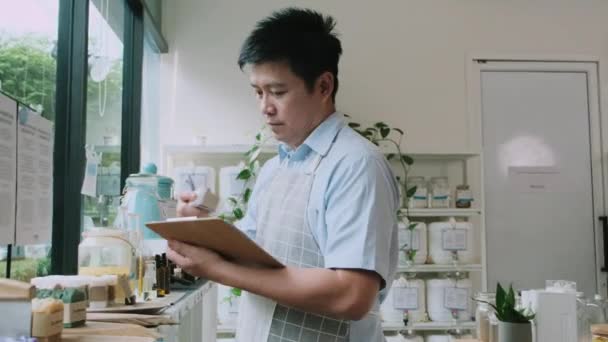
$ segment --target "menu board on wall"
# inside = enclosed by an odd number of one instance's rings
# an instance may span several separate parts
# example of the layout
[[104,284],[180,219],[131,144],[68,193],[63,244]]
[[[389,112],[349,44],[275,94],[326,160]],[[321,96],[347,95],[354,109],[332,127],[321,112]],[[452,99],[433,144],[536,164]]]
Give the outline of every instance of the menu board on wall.
[[53,146],[54,138],[52,122],[42,117],[38,114],[26,108],[21,108],[18,115],[17,140],[17,204],[16,227],[16,245],[51,243],[52,213],[53,161]]
[[15,221],[16,199],[16,175],[17,153],[16,149],[17,139],[17,102],[1,93],[0,94],[0,245],[15,244]]

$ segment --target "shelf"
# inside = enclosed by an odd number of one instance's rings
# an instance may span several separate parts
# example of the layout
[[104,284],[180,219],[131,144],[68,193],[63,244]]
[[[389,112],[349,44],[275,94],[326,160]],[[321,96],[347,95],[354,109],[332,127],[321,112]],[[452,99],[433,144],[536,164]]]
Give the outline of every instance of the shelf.
[[457,272],[455,271],[464,272],[482,272],[482,265],[478,264],[451,265],[444,265],[428,264],[423,265],[413,265],[409,267],[398,267],[397,272],[400,273],[423,273],[446,272]]
[[[470,209],[448,208],[443,209],[437,208],[439,209],[409,209],[409,216],[412,217],[469,217],[479,215],[483,212],[481,209],[474,208]],[[403,212],[406,210],[402,209],[400,210]]]
[[474,321],[468,321],[466,322],[424,322],[414,323],[406,327],[405,325],[401,323],[383,322],[382,325],[384,331],[400,331],[404,330],[425,331],[439,331],[456,329],[471,330],[477,329]]
[[[194,153],[217,154],[243,154],[251,149],[252,145],[165,145],[163,148],[165,153],[172,154],[177,154],[184,153],[182,154]],[[276,154],[278,147],[275,145],[266,145],[262,147],[262,153]]]
[[236,325],[230,324],[221,324],[217,326],[216,334],[220,335],[221,333],[222,335],[229,334],[235,334],[236,332]]

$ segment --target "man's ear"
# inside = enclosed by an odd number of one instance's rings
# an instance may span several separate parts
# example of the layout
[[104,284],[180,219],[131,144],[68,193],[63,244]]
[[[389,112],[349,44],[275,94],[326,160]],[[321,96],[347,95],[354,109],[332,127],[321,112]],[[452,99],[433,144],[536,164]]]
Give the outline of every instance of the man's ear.
[[318,88],[321,95],[324,99],[326,98],[331,100],[335,84],[335,80],[333,74],[330,72],[325,72],[319,76],[317,80],[317,88]]

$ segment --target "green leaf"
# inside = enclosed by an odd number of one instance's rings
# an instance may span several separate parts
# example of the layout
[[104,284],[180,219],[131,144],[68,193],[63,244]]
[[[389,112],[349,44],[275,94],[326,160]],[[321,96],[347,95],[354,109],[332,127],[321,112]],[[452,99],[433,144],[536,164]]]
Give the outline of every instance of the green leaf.
[[247,180],[251,178],[251,171],[248,169],[244,169],[237,175],[237,179],[242,180]]
[[233,213],[236,218],[237,219],[239,220],[243,218],[244,217],[244,213],[243,212],[240,208],[237,208],[233,210]]
[[388,154],[386,157],[388,161],[389,159],[389,161],[394,158],[396,154],[392,153]]
[[241,296],[242,292],[241,289],[237,288],[231,288],[230,291],[233,296],[237,296],[237,297]]
[[390,132],[390,128],[386,127],[382,127],[381,129],[380,127],[380,133],[382,137],[382,138],[386,138],[389,134]]
[[405,133],[400,129],[398,128],[393,128],[394,131],[396,131],[402,135]]
[[377,141],[373,140],[371,141],[374,145],[379,146],[379,143]]
[[343,112],[343,116],[347,118],[352,118],[350,116],[344,113]]
[[410,156],[405,155],[401,155],[401,158],[405,164],[410,165],[411,165],[415,162],[414,161]]
[[257,133],[255,137],[255,140],[259,142],[260,140],[261,142],[262,137],[261,133]]
[[238,202],[237,203],[237,199],[233,197],[229,197],[228,200],[229,201],[231,205],[236,206]]
[[414,223],[410,223],[407,229],[411,230],[415,229],[418,225],[418,223],[416,222]]
[[255,146],[252,150],[250,155],[249,158],[249,162],[251,163],[255,161],[258,157],[261,152],[261,150],[260,146]]
[[406,194],[407,198],[411,198],[416,192],[417,188],[417,186],[414,186],[408,189]]
[[352,128],[357,128],[361,126],[359,123],[351,122],[352,123],[348,123],[348,126]]
[[248,203],[249,200],[252,192],[253,191],[249,188],[247,188],[244,193],[243,196],[243,201],[246,203]]

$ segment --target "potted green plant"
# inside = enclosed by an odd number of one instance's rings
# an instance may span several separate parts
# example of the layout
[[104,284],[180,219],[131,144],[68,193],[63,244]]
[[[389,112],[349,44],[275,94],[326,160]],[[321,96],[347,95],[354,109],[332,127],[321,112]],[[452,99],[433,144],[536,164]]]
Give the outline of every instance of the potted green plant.
[[516,304],[515,293],[511,284],[507,293],[499,282],[496,291],[496,304],[478,300],[493,307],[496,317],[499,321],[498,328],[499,341],[504,342],[533,342],[533,334],[531,321],[535,318],[535,314],[529,309],[518,308]]

